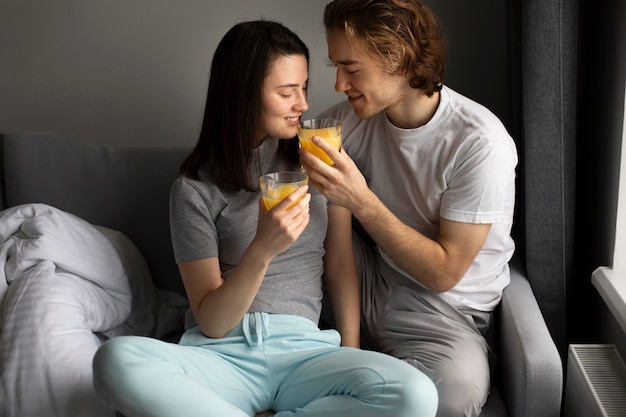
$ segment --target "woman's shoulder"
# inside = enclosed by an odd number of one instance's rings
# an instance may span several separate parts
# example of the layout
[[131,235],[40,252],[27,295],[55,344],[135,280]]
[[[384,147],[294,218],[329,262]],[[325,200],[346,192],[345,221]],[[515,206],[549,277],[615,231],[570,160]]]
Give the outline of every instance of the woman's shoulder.
[[222,194],[220,190],[215,184],[201,176],[199,179],[193,179],[184,174],[183,174],[174,180],[171,189],[170,195],[180,197],[187,197],[191,195],[199,195],[204,197]]

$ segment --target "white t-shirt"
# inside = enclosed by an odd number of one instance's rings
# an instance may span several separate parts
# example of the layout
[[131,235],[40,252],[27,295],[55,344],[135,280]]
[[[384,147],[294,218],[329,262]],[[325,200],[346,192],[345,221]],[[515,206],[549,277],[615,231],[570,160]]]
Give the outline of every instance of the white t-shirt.
[[[320,117],[335,117],[343,121],[342,145],[366,178],[371,189],[401,221],[433,240],[438,238],[440,217],[457,222],[492,224],[488,237],[468,271],[456,286],[441,295],[458,308],[468,307],[489,312],[498,304],[503,290],[510,281],[508,263],[514,251],[514,243],[510,235],[515,201],[515,168],[517,164],[517,154],[514,142],[499,119],[485,107],[444,86],[441,92],[439,106],[433,118],[425,125],[415,129],[401,129],[394,126],[383,112],[362,121],[354,112],[351,105],[345,101],[324,112]],[[396,269],[406,275],[381,249],[382,258]]]

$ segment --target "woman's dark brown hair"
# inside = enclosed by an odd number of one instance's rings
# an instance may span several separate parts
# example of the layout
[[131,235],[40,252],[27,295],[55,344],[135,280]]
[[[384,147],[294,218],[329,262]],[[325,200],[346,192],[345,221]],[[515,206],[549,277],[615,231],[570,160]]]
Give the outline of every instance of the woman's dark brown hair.
[[441,89],[446,65],[446,55],[447,43],[439,25],[439,21],[430,9],[417,0],[334,0],[326,6],[324,14],[324,23],[327,31],[338,30],[344,31],[350,43],[356,48],[369,56],[390,74],[408,74],[411,87],[421,89],[429,96]]
[[[298,36],[280,23],[270,21],[261,20],[240,23],[231,28],[221,40],[213,56],[203,122],[198,141],[194,149],[181,166],[181,173],[190,178],[199,179],[200,170],[220,188],[255,190],[259,186],[251,184],[249,172],[254,149],[259,146],[257,133],[263,111],[262,92],[264,79],[273,61],[280,55],[303,55],[309,63],[309,50]],[[298,144],[296,140],[283,140],[281,146],[288,158],[297,160],[297,150]]]

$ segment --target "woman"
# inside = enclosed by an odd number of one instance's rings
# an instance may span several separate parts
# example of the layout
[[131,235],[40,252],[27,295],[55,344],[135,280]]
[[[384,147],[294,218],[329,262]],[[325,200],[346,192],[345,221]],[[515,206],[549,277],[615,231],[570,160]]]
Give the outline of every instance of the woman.
[[[173,184],[170,198],[171,230],[175,255],[190,303],[187,328],[178,345],[141,337],[119,337],[104,344],[94,358],[94,384],[98,394],[127,416],[253,416],[257,414],[282,416],[435,416],[437,394],[432,382],[416,369],[396,359],[378,353],[359,350],[359,305],[356,276],[350,238],[350,213],[339,207],[328,208],[325,197],[302,186],[271,210],[264,210],[257,181],[261,174],[282,170],[299,170],[296,135],[299,118],[307,110],[308,50],[297,36],[279,23],[264,21],[238,23],[222,39],[213,58],[203,125],[197,146],[183,164],[181,177]],[[321,305],[321,277],[324,270],[340,332],[317,328]]]

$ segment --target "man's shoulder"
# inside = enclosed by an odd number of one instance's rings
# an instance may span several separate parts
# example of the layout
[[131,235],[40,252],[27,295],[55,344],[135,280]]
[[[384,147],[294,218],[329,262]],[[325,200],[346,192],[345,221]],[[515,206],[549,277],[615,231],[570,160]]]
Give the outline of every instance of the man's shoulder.
[[447,121],[454,124],[455,128],[467,131],[469,136],[481,136],[495,140],[502,140],[506,142],[512,141],[510,134],[500,118],[487,107],[468,97],[449,88],[446,88],[447,100],[447,109],[446,114],[450,117],[446,117]]
[[444,87],[446,93],[448,97],[447,102],[448,107],[457,115],[467,120],[476,121],[480,123],[486,123],[490,125],[503,126],[501,120],[488,108],[484,105],[448,87]]

